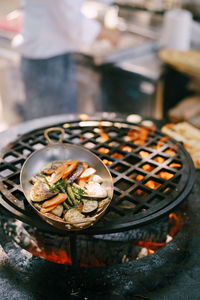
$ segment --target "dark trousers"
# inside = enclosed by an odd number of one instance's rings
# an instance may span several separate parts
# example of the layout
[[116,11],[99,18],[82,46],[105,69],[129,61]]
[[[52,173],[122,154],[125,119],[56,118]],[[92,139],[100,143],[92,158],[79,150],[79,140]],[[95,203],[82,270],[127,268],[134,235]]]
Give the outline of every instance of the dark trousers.
[[22,77],[24,82],[25,93],[26,99],[23,112],[25,121],[26,120],[58,114],[73,113],[77,113],[77,86],[75,72],[75,64],[71,54],[65,54],[46,59],[30,59],[22,57],[21,62]]

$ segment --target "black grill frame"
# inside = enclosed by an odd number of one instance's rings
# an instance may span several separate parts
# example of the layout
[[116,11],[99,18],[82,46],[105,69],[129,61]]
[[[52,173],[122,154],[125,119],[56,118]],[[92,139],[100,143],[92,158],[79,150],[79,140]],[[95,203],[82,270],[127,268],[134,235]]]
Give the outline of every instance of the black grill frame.
[[[194,165],[189,155],[182,145],[171,138],[164,142],[161,148],[157,150],[149,146],[157,143],[165,135],[157,130],[153,132],[149,129],[149,136],[144,145],[135,145],[130,141],[124,140],[130,128],[135,129],[140,125],[123,121],[95,120],[91,120],[85,121],[77,120],[66,123],[60,123],[56,126],[65,128],[66,134],[64,138],[64,142],[71,143],[77,142],[81,145],[93,144],[94,148],[90,150],[103,159],[107,159],[114,162],[111,166],[108,166],[114,178],[114,197],[108,210],[104,217],[93,226],[78,233],[91,234],[96,234],[116,232],[131,229],[152,221],[171,211],[185,199],[190,192],[192,188],[194,180]],[[58,231],[51,226],[45,223],[32,211],[22,192],[19,181],[20,169],[23,163],[29,154],[36,150],[38,146],[44,147],[47,143],[44,138],[43,131],[51,126],[47,126],[30,132],[17,138],[14,142],[10,144],[1,150],[0,174],[5,176],[0,176],[1,197],[0,201],[3,207],[7,209],[12,215],[26,223],[48,231]],[[140,173],[145,174],[145,171],[140,167],[146,162],[155,166],[154,170],[146,174],[141,182],[136,181],[127,177],[131,172],[136,170]],[[162,180],[156,174],[163,169],[174,173],[174,177],[167,181]],[[152,178],[163,184],[156,190],[152,190],[143,184]],[[135,209],[127,211],[118,207],[128,198],[130,203],[135,204]],[[107,141],[102,141],[98,131],[101,126],[105,133],[112,132],[111,138]],[[139,188],[147,193],[146,199],[140,199],[132,193]],[[179,170],[170,168],[169,165],[172,161],[180,162],[183,167]],[[176,149],[176,156],[170,157],[163,152],[170,147]],[[148,158],[142,159],[138,153],[141,150],[145,150],[151,153]],[[153,160],[154,157],[159,155],[167,159],[161,164]],[[123,151],[120,148],[123,144],[133,148],[132,153]],[[121,160],[110,156],[115,153],[120,153],[124,156]],[[109,149],[109,153],[101,153],[97,150],[101,147],[105,147]],[[172,187],[167,196],[162,191],[168,186]],[[50,137],[58,141],[58,133],[52,133]],[[158,197],[157,201],[152,205],[154,197]],[[109,144],[113,142],[113,146]],[[118,171],[121,168],[122,172]]]

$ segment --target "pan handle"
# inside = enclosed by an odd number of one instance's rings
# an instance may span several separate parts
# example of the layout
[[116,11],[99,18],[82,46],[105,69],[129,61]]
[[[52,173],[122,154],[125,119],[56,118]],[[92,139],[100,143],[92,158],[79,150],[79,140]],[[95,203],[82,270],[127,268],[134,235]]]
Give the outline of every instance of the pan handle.
[[60,136],[58,142],[58,143],[62,143],[64,135],[65,135],[65,130],[63,128],[57,127],[53,127],[46,129],[44,132],[44,136],[50,145],[55,144],[55,142],[53,142],[49,136],[49,133],[52,132],[60,132]]

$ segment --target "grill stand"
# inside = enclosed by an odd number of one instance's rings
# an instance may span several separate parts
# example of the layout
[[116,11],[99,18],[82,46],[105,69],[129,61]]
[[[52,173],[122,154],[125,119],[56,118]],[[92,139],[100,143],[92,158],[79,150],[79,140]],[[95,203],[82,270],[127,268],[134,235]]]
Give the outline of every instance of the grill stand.
[[76,233],[71,232],[70,237],[69,235],[70,247],[71,264],[72,263],[70,270],[68,267],[67,269],[67,273],[70,273],[70,277],[71,279],[70,283],[71,289],[71,295],[73,296],[77,296],[80,292],[80,285],[81,281],[80,272],[80,263],[78,259],[77,250],[77,237]]
[[78,259],[77,250],[77,238],[76,233],[71,233],[69,238],[70,240],[70,251],[72,266],[72,270],[77,271],[78,268],[79,270],[80,264],[80,263]]

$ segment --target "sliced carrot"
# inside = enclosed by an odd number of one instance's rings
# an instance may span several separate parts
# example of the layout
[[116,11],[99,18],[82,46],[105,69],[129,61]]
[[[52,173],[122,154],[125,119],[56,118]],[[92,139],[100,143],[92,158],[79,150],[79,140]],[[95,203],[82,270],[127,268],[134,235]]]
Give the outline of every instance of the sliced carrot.
[[56,205],[56,206],[61,203],[64,202],[67,198],[67,194],[63,193],[59,193],[59,194],[55,196],[49,200],[45,201],[42,205],[42,208],[48,208]]
[[93,168],[88,168],[84,171],[83,172],[79,177],[79,179],[87,178],[91,177],[94,173],[95,175],[96,170]]
[[57,205],[52,206],[47,208],[41,208],[40,211],[42,213],[46,213],[53,210],[53,209],[57,207]]
[[75,169],[79,161],[65,161],[67,162],[63,162],[55,171],[52,175],[49,181],[50,184],[53,184],[62,178],[64,179],[65,178]]
[[74,161],[68,168],[65,172],[62,177],[62,179],[64,179],[69,175],[75,170],[77,166],[79,161]]

